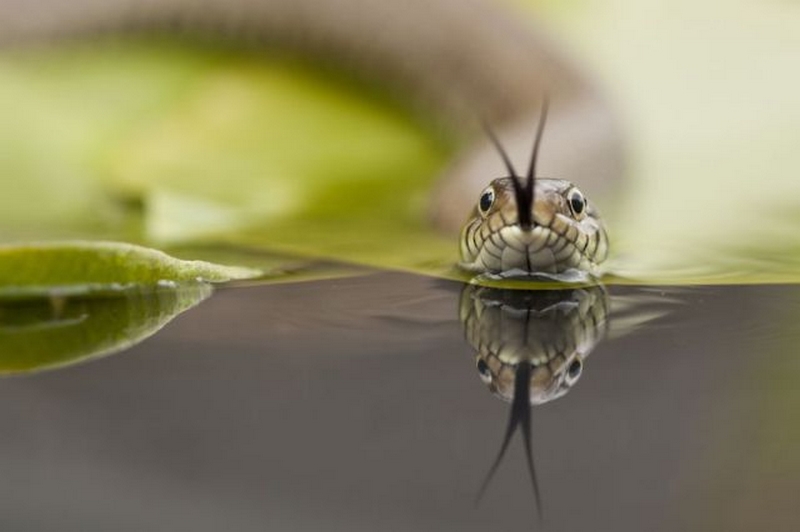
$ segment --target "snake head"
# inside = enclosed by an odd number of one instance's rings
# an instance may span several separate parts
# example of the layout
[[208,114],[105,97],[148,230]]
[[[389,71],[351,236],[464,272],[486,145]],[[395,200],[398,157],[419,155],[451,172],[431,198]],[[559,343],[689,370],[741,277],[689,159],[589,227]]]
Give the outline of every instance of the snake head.
[[461,233],[460,245],[461,259],[460,266],[467,271],[503,275],[562,274],[575,270],[597,275],[598,267],[606,258],[608,253],[608,237],[600,216],[594,205],[570,181],[538,177],[533,184],[533,192],[530,202],[521,196],[513,176],[494,179],[481,194]]

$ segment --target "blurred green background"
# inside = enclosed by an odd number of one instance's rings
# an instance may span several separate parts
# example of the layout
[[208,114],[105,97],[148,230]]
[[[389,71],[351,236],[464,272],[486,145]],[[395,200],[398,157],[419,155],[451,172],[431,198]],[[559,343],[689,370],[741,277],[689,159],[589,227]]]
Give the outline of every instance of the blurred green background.
[[[448,276],[458,249],[452,235],[438,235],[429,225],[426,210],[432,184],[456,148],[456,140],[430,128],[380,92],[283,57],[175,40],[119,39],[98,40],[2,51],[0,66],[0,242],[15,242],[70,237],[132,241],[213,261],[218,243],[280,254],[326,258]],[[800,80],[796,31],[800,18],[797,6],[787,2],[538,2],[519,1],[518,6],[604,88],[623,121],[629,166],[623,199],[603,208],[610,223],[615,255],[612,273],[631,282],[795,282],[800,254],[799,203]],[[230,253],[225,257],[253,264],[251,255]]]

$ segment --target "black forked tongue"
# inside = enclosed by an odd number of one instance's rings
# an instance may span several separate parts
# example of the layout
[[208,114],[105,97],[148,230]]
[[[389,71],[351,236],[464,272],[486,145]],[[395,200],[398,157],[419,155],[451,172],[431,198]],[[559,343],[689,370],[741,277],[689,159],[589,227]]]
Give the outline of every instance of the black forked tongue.
[[522,435],[528,467],[528,472],[531,479],[534,495],[535,509],[540,522],[543,517],[543,512],[537,478],[534,465],[533,456],[531,426],[530,381],[532,367],[528,361],[521,361],[515,370],[514,392],[510,414],[501,448],[479,490],[476,502],[480,502],[490,482],[502,461],[514,432],[519,429]]
[[528,230],[532,225],[532,209],[534,198],[534,188],[536,173],[536,166],[539,148],[547,116],[549,104],[546,94],[543,99],[539,122],[537,128],[531,159],[525,181],[519,176],[514,168],[508,155],[489,126],[484,122],[484,129],[500,155],[509,173],[512,180],[517,207],[519,224],[523,229]]

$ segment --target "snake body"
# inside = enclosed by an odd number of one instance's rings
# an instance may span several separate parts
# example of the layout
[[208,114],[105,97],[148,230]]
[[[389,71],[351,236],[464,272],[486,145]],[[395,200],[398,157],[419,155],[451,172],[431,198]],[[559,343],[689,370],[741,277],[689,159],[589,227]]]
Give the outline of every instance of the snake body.
[[[250,47],[266,46],[300,54],[379,86],[432,123],[436,123],[463,146],[439,182],[431,199],[431,217],[438,228],[456,234],[490,175],[497,175],[497,162],[491,146],[479,132],[476,118],[486,119],[496,127],[513,159],[527,152],[528,138],[541,95],[547,90],[555,99],[541,163],[544,173],[567,177],[592,196],[622,173],[619,135],[613,112],[589,79],[556,52],[556,48],[533,26],[508,7],[480,0],[408,0],[401,2],[366,0],[47,0],[0,0],[0,46],[21,46],[70,38],[137,32],[170,32],[237,42]],[[557,247],[569,246],[569,267],[592,268],[607,248],[604,238],[571,234],[590,222],[569,223],[538,200],[533,208],[537,222],[550,219],[549,232],[537,229],[525,243],[529,264],[539,264],[549,254],[530,251],[543,242],[556,257],[568,252]],[[514,242],[515,232],[478,230],[470,222],[464,260],[472,268],[492,269],[522,266],[521,260],[505,258],[520,255],[518,247],[510,246],[495,261],[497,239]],[[506,210],[498,208],[499,218],[493,215],[485,218],[490,227],[501,219],[513,225]],[[556,192],[552,197],[560,202],[555,180],[537,185]],[[497,184],[498,199],[503,195],[502,183]],[[544,270],[563,268],[560,261]]]

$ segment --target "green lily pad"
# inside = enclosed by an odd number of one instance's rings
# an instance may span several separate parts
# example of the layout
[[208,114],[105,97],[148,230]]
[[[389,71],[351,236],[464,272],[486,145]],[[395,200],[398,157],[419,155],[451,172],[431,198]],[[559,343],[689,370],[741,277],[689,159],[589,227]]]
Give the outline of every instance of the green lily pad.
[[0,298],[16,298],[58,294],[83,294],[97,292],[116,292],[132,288],[170,286],[185,284],[214,283],[253,278],[262,274],[259,270],[237,267],[223,266],[201,261],[186,261],[177,259],[159,251],[131,244],[107,242],[72,241],[68,242],[40,243],[15,246],[0,246]]

